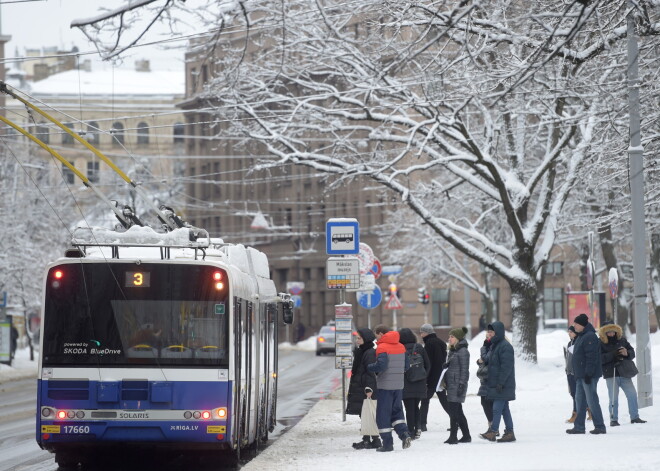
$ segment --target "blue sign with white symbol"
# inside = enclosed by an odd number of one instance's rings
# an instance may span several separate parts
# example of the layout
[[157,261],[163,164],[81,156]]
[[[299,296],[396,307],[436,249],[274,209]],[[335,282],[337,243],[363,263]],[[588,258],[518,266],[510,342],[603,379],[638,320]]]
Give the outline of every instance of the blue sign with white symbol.
[[330,255],[341,255],[358,254],[360,245],[359,236],[359,224],[356,218],[337,218],[326,221],[326,252]]
[[357,291],[356,295],[358,303],[361,306],[366,309],[372,309],[376,307],[381,303],[382,299],[382,292],[379,286],[375,285],[372,291]]
[[291,299],[293,302],[294,308],[300,308],[302,305],[302,297],[298,295],[293,295],[292,294]]

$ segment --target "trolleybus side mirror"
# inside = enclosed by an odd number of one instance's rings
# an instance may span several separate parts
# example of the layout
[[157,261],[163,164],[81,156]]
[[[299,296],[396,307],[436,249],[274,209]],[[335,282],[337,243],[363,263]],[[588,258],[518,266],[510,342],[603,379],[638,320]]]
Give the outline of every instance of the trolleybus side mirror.
[[282,308],[282,319],[285,324],[292,324],[294,315],[293,310],[293,302],[290,298],[290,295],[283,293],[279,293],[282,300],[281,304]]

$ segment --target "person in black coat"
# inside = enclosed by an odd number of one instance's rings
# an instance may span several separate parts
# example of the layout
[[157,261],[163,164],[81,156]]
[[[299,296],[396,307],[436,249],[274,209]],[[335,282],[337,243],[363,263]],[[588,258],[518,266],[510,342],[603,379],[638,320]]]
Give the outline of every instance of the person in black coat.
[[632,361],[635,357],[634,349],[623,335],[622,327],[612,323],[606,323],[599,329],[598,334],[601,341],[601,355],[603,374],[608,389],[610,420],[610,426],[619,426],[618,417],[618,398],[619,388],[623,390],[627,400],[630,417],[633,424],[647,422],[639,417],[637,394],[632,378],[637,374],[637,369],[632,367],[632,371],[626,368],[630,363],[622,363],[628,360]]
[[436,393],[443,408],[448,415],[446,391],[436,391],[437,384],[439,380],[442,370],[442,365],[446,362],[447,354],[447,345],[442,339],[438,338],[431,324],[423,324],[420,329],[420,334],[424,343],[424,347],[430,362],[430,367],[427,379],[427,391],[426,398],[422,399],[420,407],[421,431],[427,431],[427,420],[430,400]]
[[[367,397],[365,390],[368,386],[373,392],[371,398],[377,400],[377,385],[375,373],[370,372],[366,369],[368,364],[376,362],[376,352],[374,348],[375,335],[371,329],[363,328],[358,330],[357,340],[357,347],[354,351],[354,356],[352,366],[347,399],[347,408],[346,413],[350,415],[361,415],[362,407],[364,401]],[[381,446],[381,441],[378,435],[374,436],[364,435],[361,442],[353,443],[353,447],[357,449],[364,449],[377,448]]]
[[495,332],[486,330],[486,337],[482,346],[480,349],[480,356],[477,360],[478,369],[476,374],[480,381],[480,386],[477,394],[481,399],[481,404],[488,423],[487,433],[491,428],[493,417],[493,402],[487,398],[488,387],[487,383],[488,373],[488,362],[492,346],[491,339]]
[[509,402],[515,400],[516,383],[515,378],[515,360],[513,347],[505,336],[505,329],[503,323],[498,320],[487,326],[491,336],[491,349],[488,358],[487,389],[487,397],[493,404],[493,416],[490,430],[480,436],[490,441],[495,441],[499,428],[499,423],[502,417],[506,426],[502,438],[496,440],[500,442],[512,442],[516,440],[513,422],[509,407]]
[[411,359],[411,365],[413,356],[418,355],[422,356],[426,377],[422,380],[413,382],[409,379],[408,374],[404,375],[403,404],[405,409],[406,421],[410,435],[414,439],[421,437],[421,424],[420,403],[422,399],[426,398],[427,392],[427,379],[430,368],[430,362],[427,354],[423,346],[417,342],[417,338],[410,328],[403,328],[399,330],[400,338],[400,343],[404,345],[407,353]]
[[568,328],[568,334],[570,339],[566,347],[564,347],[564,353],[566,365],[565,370],[567,378],[569,393],[571,395],[573,404],[571,417],[565,422],[570,423],[574,423],[577,415],[577,409],[575,400],[576,390],[576,382],[572,362],[574,345],[577,338],[577,334],[573,325]]

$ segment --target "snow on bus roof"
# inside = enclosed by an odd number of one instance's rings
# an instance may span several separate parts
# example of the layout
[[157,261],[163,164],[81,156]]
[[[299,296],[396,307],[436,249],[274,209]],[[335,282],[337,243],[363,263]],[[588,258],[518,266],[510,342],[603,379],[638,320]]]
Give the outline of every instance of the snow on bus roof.
[[74,230],[72,245],[117,245],[183,247],[207,247],[209,242],[207,237],[197,242],[190,242],[190,228],[179,228],[166,233],[159,233],[150,227],[133,226],[124,232],[119,232],[105,228],[99,227],[79,227]]

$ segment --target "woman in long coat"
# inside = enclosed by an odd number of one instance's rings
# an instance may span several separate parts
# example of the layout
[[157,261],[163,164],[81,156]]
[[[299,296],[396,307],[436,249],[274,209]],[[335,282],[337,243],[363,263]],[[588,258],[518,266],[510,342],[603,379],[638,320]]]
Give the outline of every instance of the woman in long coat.
[[[449,349],[446,366],[446,370],[443,381],[446,386],[448,406],[450,418],[450,437],[444,443],[451,444],[466,443],[471,441],[467,420],[463,412],[462,405],[466,398],[467,386],[469,379],[469,365],[470,355],[468,349],[468,344],[464,337],[467,332],[467,327],[452,329],[449,335]],[[459,427],[462,433],[462,439],[457,439],[457,433]]]
[[[410,435],[415,439],[421,437],[421,417],[420,408],[421,400],[426,398],[427,390],[427,386],[426,377],[422,380],[414,382],[408,379],[408,375],[404,375],[403,404],[405,409],[406,421]],[[427,353],[422,345],[418,343],[415,335],[411,329],[407,328],[403,328],[399,330],[400,338],[400,343],[406,347],[407,355],[411,358],[415,355],[420,355],[423,359],[424,366],[427,378],[430,370],[430,361]]]
[[[358,330],[357,343],[357,347],[354,351],[354,355],[348,392],[346,413],[350,415],[361,415],[362,407],[364,401],[367,397],[365,392],[365,388],[370,388],[373,392],[371,398],[377,400],[377,385],[375,373],[369,372],[366,368],[368,364],[376,362],[376,353],[374,347],[375,335],[369,328],[363,328]],[[360,442],[353,443],[353,447],[357,449],[372,448],[377,448],[381,446],[381,441],[379,435],[371,436],[365,434]]]

